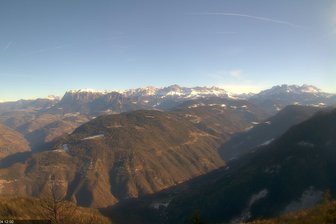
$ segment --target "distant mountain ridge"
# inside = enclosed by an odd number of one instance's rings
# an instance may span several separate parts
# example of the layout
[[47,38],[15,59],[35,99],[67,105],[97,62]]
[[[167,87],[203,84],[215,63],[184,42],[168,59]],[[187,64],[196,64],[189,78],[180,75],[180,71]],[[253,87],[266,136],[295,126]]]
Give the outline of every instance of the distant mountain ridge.
[[266,96],[286,93],[289,94],[297,94],[308,93],[318,95],[329,96],[336,95],[329,93],[325,92],[313,85],[304,84],[300,86],[301,85],[289,85],[287,84],[277,85],[254,94],[252,93],[233,94],[223,88],[215,86],[208,87],[208,86],[185,87],[175,84],[170,86],[162,87],[148,86],[146,87],[130,89],[122,90],[106,90],[84,89],[80,89],[70,90],[66,93],[86,93],[107,94],[112,92],[116,92],[128,97],[151,96],[158,96],[165,97],[174,95],[188,98],[210,96],[233,96],[238,97],[249,98],[257,96]]
[[336,95],[323,92],[315,86],[309,85],[285,85],[275,86],[270,89],[264,90],[257,94],[231,94],[222,88],[216,87],[182,87],[178,85],[173,85],[166,87],[159,88],[151,86],[142,88],[130,89],[122,91],[98,91],[90,89],[83,89],[67,91],[61,101],[53,107],[54,112],[61,111],[64,113],[75,112],[81,112],[85,114],[97,115],[109,113],[118,113],[141,109],[151,109],[168,110],[177,106],[184,101],[197,99],[201,98],[216,97],[232,99],[245,99],[259,106],[268,113],[272,115],[286,106],[294,104],[315,106],[320,107],[336,104]]
[[[287,161],[285,157],[294,155],[298,158],[296,151],[289,151],[284,146],[285,154],[279,158],[272,154],[267,154],[266,149],[279,148],[279,143],[291,140],[284,137],[290,127],[308,119],[323,107],[336,104],[335,95],[322,92],[314,86],[293,86],[287,85],[277,86],[253,95],[244,95],[244,100],[237,96],[232,96],[222,89],[215,87],[198,87],[190,88],[174,85],[162,88],[149,87],[123,91],[96,91],[91,89],[73,90],[67,91],[61,100],[50,99],[25,102],[24,106],[14,103],[6,104],[2,112],[0,103],[0,122],[19,133],[12,133],[22,137],[31,148],[20,150],[5,148],[8,152],[0,162],[0,195],[41,196],[51,177],[56,178],[62,185],[62,191],[68,199],[73,199],[81,206],[106,207],[131,198],[137,198],[179,185],[201,175],[214,171],[211,177],[201,177],[207,184],[192,182],[200,185],[201,194],[197,194],[210,204],[215,201],[214,208],[222,203],[215,198],[231,200],[233,206],[225,205],[231,215],[216,218],[226,220],[240,216],[245,203],[249,203],[249,198],[266,194],[278,189],[269,184],[269,175],[274,174],[277,179],[289,175],[285,169],[283,175],[275,175],[280,169],[272,161],[281,164]],[[175,205],[179,210],[192,201],[201,203],[192,192],[186,193],[186,198],[180,195],[173,201],[163,201],[172,217],[171,223],[177,223],[177,216],[186,216],[181,214],[168,204]],[[313,150],[312,143],[305,139],[289,144],[295,149]],[[326,131],[327,139],[321,139],[334,147],[333,134]],[[240,156],[247,153],[246,158],[256,158],[257,163],[250,162],[248,167]],[[295,195],[299,197],[302,192],[310,191],[310,186],[305,184]],[[232,182],[228,189],[222,189],[227,179]],[[260,210],[251,212],[252,217],[259,217]],[[238,195],[243,201],[232,199],[230,195]],[[315,133],[309,125],[307,129],[312,137]],[[287,205],[294,200],[289,196],[287,201],[282,201]],[[295,170],[291,162],[289,167],[292,173]],[[253,187],[253,189],[246,188],[241,182]],[[295,160],[294,164],[300,165],[300,160]],[[258,179],[258,175],[263,175],[263,180]],[[243,170],[243,176],[236,172]],[[189,216],[193,210],[184,213]],[[300,128],[300,132],[306,132],[304,128]],[[227,168],[219,168],[228,164]],[[243,186],[236,190],[235,186]],[[207,218],[212,216],[210,211]],[[216,168],[220,175],[216,175]],[[249,182],[253,175],[253,181]]]
[[150,86],[142,88],[129,89],[123,90],[102,90],[86,89],[70,90],[66,92],[70,94],[85,93],[90,93],[99,94],[103,95],[111,93],[118,93],[123,95],[127,97],[131,97],[158,96],[160,97],[177,96],[189,98],[204,96],[227,96],[227,91],[219,87],[212,86],[212,87],[182,87],[176,84],[165,87],[158,87]]
[[160,88],[152,86],[141,88],[122,90],[105,90],[83,89],[71,90],[67,91],[61,99],[54,97],[49,97],[48,99],[22,100],[14,102],[10,102],[0,103],[0,113],[16,110],[20,110],[30,108],[34,110],[48,110],[47,113],[59,114],[74,113],[78,112],[86,115],[97,116],[103,114],[119,113],[142,109],[151,109],[168,110],[177,106],[184,101],[202,98],[215,97],[235,99],[245,99],[260,107],[271,115],[284,108],[285,106],[295,104],[322,107],[336,104],[336,94],[327,93],[312,85],[289,85],[285,84],[276,86],[262,91],[256,94],[232,94],[220,87],[183,87],[175,84],[170,86]]
[[336,94],[327,93],[322,91],[318,88],[312,85],[301,85],[303,86],[295,85],[288,85],[284,84],[282,85],[274,86],[270,89],[264,90],[257,94],[248,97],[247,99],[251,102],[259,106],[269,113],[274,114],[284,108],[285,106],[294,104],[299,105],[303,105],[320,107],[334,105],[336,104]]
[[[313,85],[309,85],[305,84],[301,85],[290,85],[286,84],[278,85],[272,87],[268,89],[263,90],[258,93],[243,93],[239,94],[230,92],[221,87],[213,86],[206,86],[184,87],[176,84],[164,87],[159,87],[151,86],[121,90],[116,89],[108,90],[100,90],[88,88],[78,89],[74,89],[66,91],[65,95],[77,94],[96,95],[105,95],[113,93],[118,93],[125,97],[143,97],[154,96],[163,98],[172,96],[193,99],[201,97],[215,96],[224,97],[249,99],[249,98],[274,96],[285,93],[288,94],[313,94],[316,96],[323,96],[329,98],[335,96],[336,94],[328,93],[323,91],[317,87]],[[16,101],[4,102],[0,102],[0,108],[6,106],[8,107],[14,103],[20,103],[22,105],[35,101],[35,102],[48,101],[59,101],[62,97],[51,95],[47,96],[49,97],[34,99],[23,99]]]
[[142,109],[155,109],[164,110],[172,108],[176,106],[181,102],[186,100],[202,98],[203,97],[211,97],[215,96],[228,98],[227,92],[223,89],[216,87],[192,87],[194,88],[183,87],[176,85],[173,85],[161,88],[153,87],[149,87],[125,90],[126,91],[110,91],[106,90],[102,91],[90,89],[68,90],[59,102],[49,110],[53,113],[64,113],[81,112],[79,113],[95,116],[103,114],[111,114],[132,111]]
[[53,106],[60,100],[59,97],[52,97],[48,98],[41,98],[30,100],[21,100],[9,102],[0,102],[0,114],[12,111],[21,110],[41,110],[49,108]]
[[[261,92],[257,94],[250,94],[232,95],[222,88],[216,87],[182,87],[178,85],[171,85],[171,86],[159,88],[151,86],[143,88],[130,89],[122,91],[101,91],[90,89],[68,90],[61,99],[53,96],[44,99],[28,100],[21,100],[14,102],[10,102],[0,103],[0,123],[1,123],[23,134],[29,141],[33,150],[43,147],[44,143],[49,142],[65,133],[70,133],[81,124],[101,115],[114,114],[139,110],[151,110],[170,111],[188,104],[192,107],[199,105],[204,105],[212,106],[218,102],[231,102],[238,101],[242,99],[246,100],[245,106],[259,110],[258,114],[262,115],[265,118],[273,115],[287,106],[292,104],[313,106],[317,108],[336,105],[336,95],[323,92],[316,87],[309,85],[287,85],[275,86],[270,89]],[[227,106],[236,107],[234,103]],[[57,128],[57,135],[55,131]]]

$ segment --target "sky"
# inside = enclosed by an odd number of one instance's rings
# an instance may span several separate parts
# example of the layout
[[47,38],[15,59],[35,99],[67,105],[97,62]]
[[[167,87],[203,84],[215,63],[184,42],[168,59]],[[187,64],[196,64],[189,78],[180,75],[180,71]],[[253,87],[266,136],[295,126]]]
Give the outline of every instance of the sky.
[[0,101],[4,101],[64,94],[66,90],[85,88],[117,90],[149,86],[161,87],[176,84],[189,87],[196,86],[219,86],[233,92],[255,92],[281,84],[313,84],[324,91],[336,93],[336,0],[210,0],[56,0],[0,0]]

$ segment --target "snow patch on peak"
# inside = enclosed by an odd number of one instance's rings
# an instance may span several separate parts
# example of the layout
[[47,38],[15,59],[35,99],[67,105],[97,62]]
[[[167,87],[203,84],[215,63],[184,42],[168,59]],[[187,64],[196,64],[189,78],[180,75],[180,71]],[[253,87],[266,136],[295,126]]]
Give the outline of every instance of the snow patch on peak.
[[309,85],[305,84],[301,86],[297,85],[292,85],[283,84],[283,85],[279,86],[281,85],[274,86],[270,89],[265,90],[260,92],[261,95],[268,94],[280,94],[285,93],[289,94],[292,93],[296,94],[307,93],[313,93],[311,94],[322,93],[319,91],[321,90],[316,87],[312,85]]
[[104,91],[87,88],[83,88],[85,89],[80,89],[70,90],[67,92],[73,94],[82,93],[104,93],[108,92],[106,90]]
[[76,89],[67,91],[66,93],[72,94],[87,93],[98,94],[105,95],[111,93],[116,93],[123,94],[126,92],[123,90],[99,90],[87,88],[83,88],[85,89]]
[[152,96],[157,94],[158,88],[152,86],[148,86],[143,88],[129,89],[124,91],[123,94],[125,94],[127,96],[131,96],[135,97],[142,96]]
[[301,86],[301,90],[302,92],[313,93],[319,93],[320,91],[320,89],[312,85],[305,85],[307,84]]
[[53,100],[60,100],[60,96],[50,95],[49,94],[46,98],[46,99]]
[[159,88],[154,87],[150,86],[144,88],[132,89],[125,91],[125,95],[128,96],[155,96],[155,95],[162,98],[169,97],[177,97],[192,98],[196,98],[204,96],[227,96],[227,92],[223,89],[216,87],[183,87],[176,85],[171,85],[171,86]]
[[205,97],[210,97],[214,96],[219,97],[230,97],[227,91],[219,87],[214,86],[210,87],[205,86],[203,87],[182,87],[178,85],[173,85],[159,88],[153,86],[149,86],[141,88],[129,89],[120,91],[116,90],[97,90],[88,88],[84,89],[76,89],[68,91],[65,93],[73,95],[82,93],[86,94],[105,95],[114,92],[121,94],[126,97],[142,97],[149,98],[147,97],[170,98],[176,98],[195,99]]

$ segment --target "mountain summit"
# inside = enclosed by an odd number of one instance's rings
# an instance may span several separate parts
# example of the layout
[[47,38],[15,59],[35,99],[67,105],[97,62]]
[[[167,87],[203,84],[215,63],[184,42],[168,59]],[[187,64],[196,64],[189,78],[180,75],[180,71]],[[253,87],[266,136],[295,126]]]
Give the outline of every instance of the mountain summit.
[[116,92],[121,94],[126,97],[142,97],[155,96],[163,98],[171,96],[189,98],[195,98],[209,96],[228,96],[226,91],[224,89],[217,87],[205,87],[207,86],[201,87],[182,87],[176,84],[160,88],[152,86],[143,87],[143,88],[128,89],[123,91],[117,90],[103,90],[105,91],[90,89],[86,89],[70,90],[66,92],[69,94],[77,94],[81,93],[92,94],[102,94],[102,95],[111,93]]
[[312,85],[307,85],[305,84],[301,86],[297,85],[292,85],[282,84],[284,85],[280,85],[274,86],[270,89],[265,90],[260,92],[259,95],[269,95],[286,94],[284,93],[291,94],[301,94],[305,93],[320,94],[322,93],[320,89]]
[[290,85],[282,84],[263,91],[250,97],[249,96],[249,101],[259,106],[263,109],[270,114],[274,114],[282,109],[288,105],[301,105],[321,107],[328,105],[332,105],[336,104],[336,95],[323,92],[318,88],[314,86],[310,85],[301,85],[303,86],[295,85]]

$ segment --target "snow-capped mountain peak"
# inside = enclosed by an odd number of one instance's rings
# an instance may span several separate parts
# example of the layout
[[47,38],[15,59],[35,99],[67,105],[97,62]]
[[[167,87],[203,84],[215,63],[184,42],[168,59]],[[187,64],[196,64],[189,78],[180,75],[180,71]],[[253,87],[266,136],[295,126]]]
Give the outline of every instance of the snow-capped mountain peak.
[[288,85],[284,84],[284,85],[275,86],[270,89],[265,90],[249,98],[250,102],[263,107],[263,109],[271,114],[277,112],[283,108],[288,105],[303,105],[310,106],[323,107],[326,105],[333,105],[336,101],[336,95],[323,92],[318,88],[312,85]]
[[215,96],[220,97],[229,97],[228,93],[225,90],[218,87],[182,87],[176,84],[170,86],[158,88],[157,87],[149,86],[141,88],[131,89],[120,91],[99,90],[91,89],[83,89],[71,90],[67,91],[62,100],[68,101],[71,100],[89,102],[106,95],[118,92],[122,96],[131,100],[133,104],[142,104],[151,105],[160,104],[159,101],[166,99],[179,101],[184,100],[194,99],[206,97],[211,97]]
[[175,84],[170,86],[159,88],[151,86],[142,88],[126,90],[124,93],[126,95],[124,96],[133,97],[156,96],[161,98],[170,97],[194,98],[205,96],[227,96],[227,92],[223,89],[216,87],[182,87],[178,85]]
[[310,93],[314,94],[321,93],[320,91],[321,90],[316,87],[312,85],[307,85],[305,84],[301,86],[297,85],[292,85],[283,84],[283,85],[279,86],[281,85],[274,86],[270,89],[269,89],[262,91],[258,94],[256,95],[269,95],[288,94],[295,94]]
[[143,88],[129,89],[124,91],[123,94],[126,96],[140,97],[141,96],[153,96],[157,94],[158,88],[153,86],[148,86]]
[[106,91],[97,90],[88,88],[83,88],[85,89],[76,89],[67,91],[67,93],[73,94],[82,93],[105,93]]

